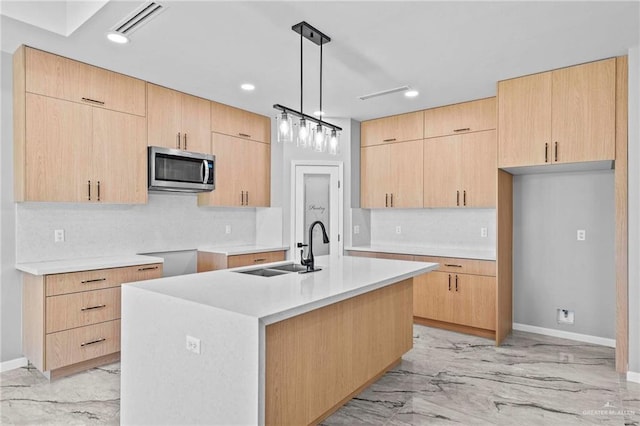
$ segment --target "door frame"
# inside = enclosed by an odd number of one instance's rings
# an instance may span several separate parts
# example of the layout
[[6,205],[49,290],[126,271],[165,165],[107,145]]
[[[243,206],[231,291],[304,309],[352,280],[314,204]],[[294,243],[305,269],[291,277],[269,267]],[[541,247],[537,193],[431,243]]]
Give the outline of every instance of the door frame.
[[301,160],[291,160],[290,215],[290,247],[291,259],[296,260],[296,255],[297,251],[295,230],[296,220],[296,170],[298,166],[323,167],[338,167],[339,192],[338,197],[339,201],[338,206],[338,233],[339,237],[338,246],[338,254],[342,255],[344,248],[344,166],[342,161]]

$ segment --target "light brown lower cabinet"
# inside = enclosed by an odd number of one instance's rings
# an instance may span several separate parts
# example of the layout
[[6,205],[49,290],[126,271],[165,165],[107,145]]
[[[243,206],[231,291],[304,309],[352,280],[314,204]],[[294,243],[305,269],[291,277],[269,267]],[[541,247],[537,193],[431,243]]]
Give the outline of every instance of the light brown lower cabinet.
[[228,255],[221,253],[215,253],[198,251],[197,260],[197,272],[203,272],[245,266],[257,265],[285,260],[285,250],[274,251],[234,255]]
[[63,376],[118,360],[120,348],[120,286],[124,283],[162,277],[162,264],[143,265],[37,276],[25,273],[23,279],[23,352],[30,362],[50,379]]

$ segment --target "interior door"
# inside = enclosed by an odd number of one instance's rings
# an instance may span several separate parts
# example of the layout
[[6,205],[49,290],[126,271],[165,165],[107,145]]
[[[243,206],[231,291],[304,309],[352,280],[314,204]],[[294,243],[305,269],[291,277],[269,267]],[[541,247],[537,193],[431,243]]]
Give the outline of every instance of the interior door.
[[[321,221],[324,225],[329,238],[329,244],[323,244],[322,232],[320,226],[315,226],[313,233],[313,252],[315,256],[338,254],[342,253],[342,206],[341,167],[334,165],[329,166],[323,165],[295,165],[295,185],[294,204],[295,208],[294,229],[294,238],[292,242],[292,247],[295,261],[300,261],[300,251],[297,247],[297,243],[309,244],[309,227],[316,221]],[[308,248],[304,248],[304,257],[308,255]]]

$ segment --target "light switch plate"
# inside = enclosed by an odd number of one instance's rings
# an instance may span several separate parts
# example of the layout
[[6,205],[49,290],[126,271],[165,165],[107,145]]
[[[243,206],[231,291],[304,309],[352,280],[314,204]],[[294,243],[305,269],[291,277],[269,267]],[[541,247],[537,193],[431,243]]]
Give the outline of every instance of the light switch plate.
[[54,242],[64,242],[65,240],[65,234],[64,229],[57,229],[55,230],[54,231]]
[[186,338],[186,348],[187,350],[196,354],[200,354],[201,352],[200,339],[187,335]]
[[577,241],[585,241],[586,239],[586,230],[579,229],[578,231],[577,229]]

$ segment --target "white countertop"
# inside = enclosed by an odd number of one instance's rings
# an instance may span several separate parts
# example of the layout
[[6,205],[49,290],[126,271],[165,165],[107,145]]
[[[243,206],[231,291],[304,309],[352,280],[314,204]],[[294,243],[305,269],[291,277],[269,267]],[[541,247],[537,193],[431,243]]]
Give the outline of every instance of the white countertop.
[[347,246],[344,250],[373,252],[392,253],[412,255],[434,256],[484,260],[496,261],[496,250],[462,248],[456,247],[438,247],[418,246],[386,245],[367,245],[365,246]]
[[198,251],[220,254],[229,256],[234,255],[249,254],[263,252],[267,252],[287,250],[289,249],[289,246],[274,246],[252,245],[243,245],[241,246],[210,246],[198,247]]
[[[291,273],[270,277],[265,277],[233,272],[257,268],[255,266],[208,272],[138,282],[128,285],[141,289],[194,302],[227,311],[259,319],[266,324],[275,322],[364,293],[437,269],[438,263],[428,263],[377,259],[348,256],[318,256],[316,260],[316,267],[324,268],[320,271],[306,274]],[[291,263],[287,261],[267,264],[262,267]]]
[[41,262],[19,263],[15,265],[16,269],[34,275],[43,275],[92,270],[158,263],[163,263],[163,258],[143,255],[121,255],[119,256],[111,256],[50,261]]

